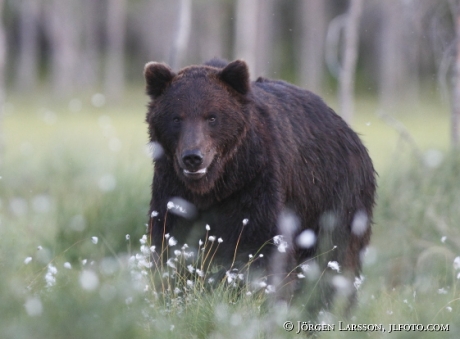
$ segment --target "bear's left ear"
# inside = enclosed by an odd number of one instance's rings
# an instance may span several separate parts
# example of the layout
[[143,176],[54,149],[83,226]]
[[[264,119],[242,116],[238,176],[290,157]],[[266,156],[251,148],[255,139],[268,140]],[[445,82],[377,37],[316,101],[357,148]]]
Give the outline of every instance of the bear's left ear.
[[156,98],[162,94],[167,87],[172,81],[175,75],[167,65],[162,63],[154,62],[150,62],[145,65],[144,70],[144,75],[146,82],[146,88],[147,94],[151,96],[152,98]]
[[243,60],[237,60],[230,63],[223,69],[218,73],[220,80],[228,84],[235,90],[240,93],[244,95],[248,93],[250,88],[249,72],[247,65]]

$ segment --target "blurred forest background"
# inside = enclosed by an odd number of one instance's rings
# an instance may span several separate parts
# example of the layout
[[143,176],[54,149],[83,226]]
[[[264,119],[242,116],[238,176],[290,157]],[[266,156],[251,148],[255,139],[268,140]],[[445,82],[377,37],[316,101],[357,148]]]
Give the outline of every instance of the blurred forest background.
[[[252,75],[282,78],[321,94],[333,91],[340,71],[345,20],[350,1],[326,0],[212,0],[2,0],[4,37],[6,41],[6,56],[5,77],[8,90],[29,93],[44,85],[58,96],[69,96],[77,91],[93,89],[103,91],[108,97],[119,98],[127,83],[142,83],[142,65],[151,60],[168,62],[175,69],[190,64],[201,63],[215,56],[229,59],[242,58],[248,62]],[[452,69],[456,48],[455,32],[456,0],[363,0],[359,29],[359,55],[357,67],[357,87],[360,92],[377,95],[381,104],[387,108],[401,101],[418,100],[424,89],[435,90],[447,100],[452,79]]]

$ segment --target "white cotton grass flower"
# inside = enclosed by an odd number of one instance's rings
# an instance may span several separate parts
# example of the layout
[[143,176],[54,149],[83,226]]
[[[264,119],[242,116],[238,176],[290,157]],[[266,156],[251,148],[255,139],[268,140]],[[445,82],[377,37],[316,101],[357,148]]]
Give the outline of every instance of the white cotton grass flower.
[[144,234],[140,240],[138,241],[142,244],[140,245],[145,245],[147,242],[147,235]]
[[168,241],[168,245],[171,247],[175,246],[177,245],[177,241],[174,237],[170,237]]
[[299,235],[296,239],[297,245],[302,248],[306,248],[304,249],[310,248],[315,244],[316,240],[316,236],[313,230],[309,229],[305,230],[301,233]]
[[355,286],[356,290],[358,290],[362,284],[365,278],[364,276],[360,275],[359,277],[355,277],[354,284],[354,288]]
[[70,263],[69,262],[65,262],[63,266],[64,266],[64,268],[68,269],[72,269],[72,267]]
[[174,261],[173,258],[169,258],[166,263],[167,265],[168,266],[174,269],[176,268],[176,266],[173,261]]
[[169,210],[175,207],[174,203],[171,201],[170,200],[167,204],[167,209]]
[[83,267],[85,264],[86,266],[87,260],[87,259],[83,259],[82,262]]
[[210,284],[213,284],[215,281],[216,280],[212,277],[210,277],[207,282]]
[[267,294],[271,294],[275,292],[276,290],[274,286],[272,285],[267,285],[265,289],[265,293]]
[[203,242],[200,238],[198,244],[199,242],[199,246],[202,246],[203,244]]
[[32,261],[32,257],[26,257],[24,261],[24,265],[25,263],[26,265],[30,263]]
[[43,310],[43,306],[41,301],[39,297],[29,297],[26,301],[24,305],[25,308],[28,315],[33,317],[34,316],[38,316],[42,314]]
[[43,250],[43,247],[39,245],[37,248],[38,252],[39,251]]
[[211,228],[210,227],[207,223],[205,227],[207,231],[210,231]]
[[145,245],[141,245],[140,249],[141,253],[145,256],[148,256],[150,253],[150,249],[149,247]]
[[181,250],[174,250],[174,255],[177,257],[181,255],[182,254]]
[[218,243],[222,243],[223,241],[223,239],[219,237],[218,240],[217,238]]
[[196,270],[195,269],[190,263],[187,267],[188,271],[191,273],[192,273]]
[[358,236],[361,236],[367,231],[368,227],[368,218],[367,213],[363,210],[359,210],[361,211],[356,212],[353,219],[351,227],[352,233]]
[[229,284],[233,282],[237,277],[237,274],[235,273],[230,272],[232,271],[227,271],[226,273],[227,281]]
[[97,244],[98,242],[98,237],[94,236],[90,238],[92,239],[91,240],[93,244]]
[[209,236],[208,239],[210,242],[214,242],[216,239],[216,237],[214,236]]
[[158,212],[154,210],[154,211],[151,212],[151,218],[157,217],[159,213]]
[[459,270],[460,268],[460,256],[459,256],[455,258],[453,262],[453,266],[455,270]]
[[49,289],[50,288],[56,284],[56,279],[55,277],[58,271],[56,267],[51,264],[48,264],[48,267],[47,272],[45,276],[46,285]]
[[83,270],[80,275],[79,280],[81,287],[85,290],[89,291],[93,291],[98,287],[99,283],[99,279],[97,275],[94,271],[90,270]]
[[166,233],[164,237],[166,238],[164,239],[169,239],[170,238],[170,234],[168,233],[167,234]]
[[204,272],[202,270],[198,269],[196,269],[196,272],[199,277],[204,277]]
[[327,266],[333,270],[334,270],[340,273],[340,266],[338,262],[336,261],[329,261]]
[[288,243],[285,241],[283,236],[282,235],[278,235],[274,237],[273,236],[273,240],[276,247],[277,246],[278,251],[282,253],[285,253],[288,246]]
[[299,279],[304,279],[305,277],[305,275],[301,273],[298,273],[297,276]]
[[194,286],[194,282],[191,280],[187,280],[186,282],[187,286],[192,287]]
[[441,238],[441,242],[444,243],[446,242],[447,238],[447,236],[442,236]]
[[244,219],[243,219],[242,223],[244,224],[242,225],[247,225],[249,221],[250,220],[246,218]]
[[448,312],[452,312],[452,307],[448,306],[447,305],[446,309]]
[[126,234],[125,238],[128,242],[130,239],[130,235],[128,234]]

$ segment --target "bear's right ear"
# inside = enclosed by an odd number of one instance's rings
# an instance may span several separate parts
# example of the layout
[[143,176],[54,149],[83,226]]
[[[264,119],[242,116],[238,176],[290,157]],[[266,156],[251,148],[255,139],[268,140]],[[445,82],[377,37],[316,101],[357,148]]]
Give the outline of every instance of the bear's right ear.
[[150,62],[145,65],[144,70],[144,75],[146,82],[146,88],[147,94],[151,96],[152,98],[156,98],[162,94],[166,88],[172,81],[175,75],[167,65],[162,63],[154,62]]

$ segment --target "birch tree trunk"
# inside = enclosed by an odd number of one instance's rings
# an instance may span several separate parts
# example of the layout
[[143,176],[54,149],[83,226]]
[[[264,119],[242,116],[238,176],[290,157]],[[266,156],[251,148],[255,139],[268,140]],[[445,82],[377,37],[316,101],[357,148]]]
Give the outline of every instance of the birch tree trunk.
[[39,52],[38,47],[38,26],[41,2],[41,0],[21,0],[19,7],[19,31],[18,54],[17,58],[15,86],[19,92],[24,92],[33,90],[37,85]]
[[5,80],[6,52],[6,39],[5,30],[3,24],[3,14],[4,0],[0,0],[0,168],[2,168],[4,159],[4,123],[4,114],[5,90]]
[[83,24],[82,31],[82,40],[81,61],[79,64],[81,68],[79,75],[79,79],[78,83],[80,87],[84,89],[96,87],[98,83],[100,72],[99,62],[100,50],[98,38],[98,34],[99,28],[98,24],[99,20],[100,10],[99,2],[94,0],[79,0],[82,4],[82,20]]
[[241,59],[245,60],[249,68],[251,74],[255,71],[256,67],[257,32],[258,24],[258,10],[259,0],[238,0],[236,3],[236,16],[234,54],[234,59]]
[[178,69],[182,64],[182,60],[185,54],[187,47],[189,39],[191,27],[191,0],[180,0],[179,9],[179,16],[177,24],[176,33],[173,43],[170,55],[170,60],[169,65],[174,69]]
[[118,100],[122,95],[124,88],[124,82],[125,78],[124,73],[124,52],[126,23],[126,0],[108,0],[107,7],[108,10],[107,15],[106,37],[107,37],[106,63],[105,76],[105,92],[108,98],[114,101]]
[[252,19],[257,21],[256,41],[254,54],[255,62],[255,68],[250,69],[255,78],[262,76],[271,77],[274,70],[273,60],[274,58],[274,32],[276,28],[274,17],[276,2],[275,0],[259,0],[256,12],[257,14],[255,18]]
[[297,54],[298,55],[300,74],[300,81],[301,85],[314,92],[320,93],[322,87],[324,70],[324,50],[327,26],[326,23],[326,5],[324,0],[302,0],[297,12],[297,18],[300,22],[300,40],[297,44],[300,48]]
[[59,96],[67,96],[74,90],[75,80],[77,78],[77,66],[79,47],[78,32],[80,31],[79,26],[79,17],[76,4],[73,0],[51,0],[46,2],[47,6],[44,10],[46,17],[45,26],[50,45],[51,51],[50,67],[51,69],[51,80],[54,93]]
[[354,89],[356,65],[358,56],[359,34],[359,26],[362,10],[363,0],[350,0],[350,4],[347,16],[344,31],[343,54],[343,62],[339,77],[339,98],[340,112],[345,121],[350,124],[353,116],[354,104]]
[[451,115],[451,139],[452,145],[454,149],[460,149],[460,4],[457,4],[456,15],[456,47],[455,68],[453,98],[453,107]]

